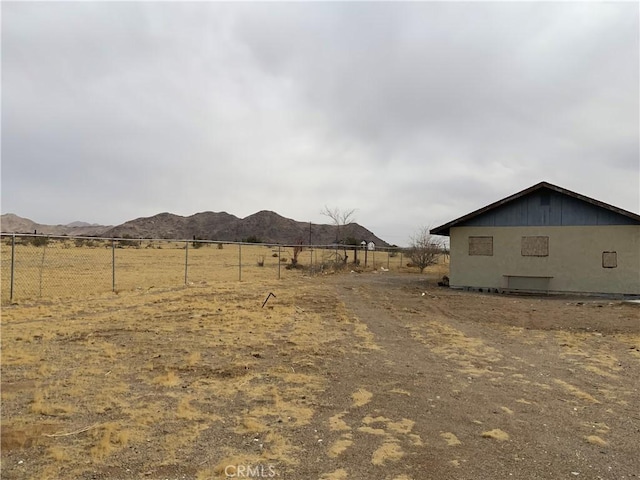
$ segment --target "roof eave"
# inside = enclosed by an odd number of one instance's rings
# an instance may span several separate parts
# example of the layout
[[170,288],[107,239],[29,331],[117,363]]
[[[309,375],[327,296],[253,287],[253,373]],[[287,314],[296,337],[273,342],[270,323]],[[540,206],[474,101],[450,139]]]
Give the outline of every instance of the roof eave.
[[617,213],[630,218],[640,223],[640,215],[625,210],[563,188],[544,181],[504,198],[440,226],[430,230],[430,234],[446,236],[450,236],[450,228],[455,226],[481,214],[496,208],[539,189],[546,188],[562,194],[568,195],[594,205]]

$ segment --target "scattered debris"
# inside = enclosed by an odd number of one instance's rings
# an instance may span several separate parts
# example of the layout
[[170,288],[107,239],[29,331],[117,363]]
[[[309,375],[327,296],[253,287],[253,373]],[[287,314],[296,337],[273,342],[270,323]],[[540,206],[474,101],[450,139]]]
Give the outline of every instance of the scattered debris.
[[261,308],[265,308],[264,307],[271,296],[274,296],[272,297],[276,298],[276,295],[271,292],[270,292],[263,303]]
[[74,435],[88,431],[100,426],[100,424],[94,424],[71,432],[65,433],[43,434],[44,436],[49,437],[64,437]]

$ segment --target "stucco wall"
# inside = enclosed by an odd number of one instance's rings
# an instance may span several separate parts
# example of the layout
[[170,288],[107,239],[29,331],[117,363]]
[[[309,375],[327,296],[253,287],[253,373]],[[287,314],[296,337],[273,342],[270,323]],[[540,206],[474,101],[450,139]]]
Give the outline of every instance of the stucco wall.
[[[551,277],[548,282],[550,291],[632,294],[640,294],[640,226],[616,225],[612,226],[466,227],[452,227],[450,234],[450,285],[456,287],[507,288],[507,275]],[[529,257],[521,255],[522,236],[549,236],[549,255],[545,257]],[[493,236],[493,256],[469,256],[469,236]],[[602,251],[617,251],[617,268],[602,268]]]

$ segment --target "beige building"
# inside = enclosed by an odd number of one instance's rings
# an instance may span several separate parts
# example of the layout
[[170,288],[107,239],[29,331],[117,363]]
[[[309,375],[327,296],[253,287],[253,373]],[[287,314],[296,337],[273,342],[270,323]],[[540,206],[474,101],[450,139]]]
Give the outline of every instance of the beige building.
[[450,287],[481,289],[495,291],[568,292],[640,295],[640,215],[632,213],[548,183],[542,182],[527,189],[431,230],[432,234],[450,236]]

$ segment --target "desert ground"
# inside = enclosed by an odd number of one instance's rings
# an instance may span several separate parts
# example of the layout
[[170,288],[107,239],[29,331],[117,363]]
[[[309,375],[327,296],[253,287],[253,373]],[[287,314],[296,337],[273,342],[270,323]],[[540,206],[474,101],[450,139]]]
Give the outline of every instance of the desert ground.
[[336,479],[627,479],[640,477],[640,307],[603,298],[510,296],[470,293],[435,286],[443,271],[440,265],[421,274],[405,268],[311,275],[292,270],[279,280],[270,274],[259,281],[203,280],[180,286],[131,287],[120,291],[17,301],[2,308],[2,479],[206,479],[229,478]]

